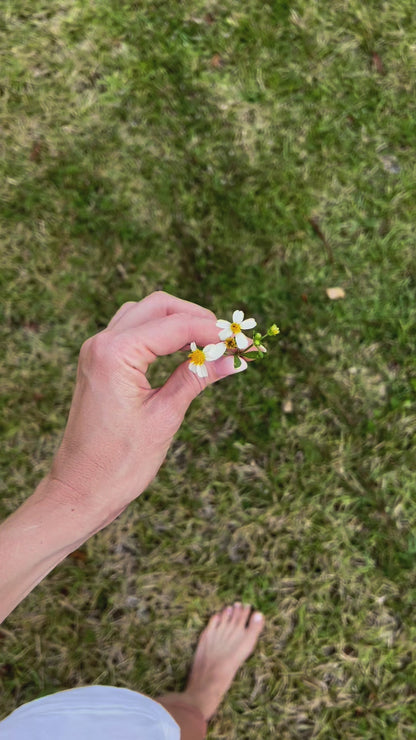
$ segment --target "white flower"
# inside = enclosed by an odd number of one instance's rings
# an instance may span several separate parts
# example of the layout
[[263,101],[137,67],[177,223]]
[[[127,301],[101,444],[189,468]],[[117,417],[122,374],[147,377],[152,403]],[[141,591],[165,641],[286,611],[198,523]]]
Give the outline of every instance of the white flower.
[[189,370],[202,378],[208,376],[207,368],[206,368],[205,363],[219,359],[224,354],[226,347],[225,343],[221,342],[216,344],[208,344],[202,349],[197,348],[196,342],[191,342],[190,347],[191,351],[187,357],[190,359]]
[[240,310],[234,310],[231,322],[224,320],[218,320],[215,325],[221,329],[219,333],[219,338],[223,341],[234,336],[238,349],[243,350],[247,348],[249,344],[249,339],[244,335],[242,330],[255,328],[257,322],[254,318],[244,319],[244,313]]

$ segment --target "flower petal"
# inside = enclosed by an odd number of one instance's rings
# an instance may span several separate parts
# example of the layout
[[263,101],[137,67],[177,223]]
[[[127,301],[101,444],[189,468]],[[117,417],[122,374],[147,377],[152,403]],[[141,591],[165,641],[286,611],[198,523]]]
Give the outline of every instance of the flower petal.
[[197,366],[195,364],[191,363],[189,365],[189,370],[194,373],[197,374]]
[[221,343],[207,345],[203,350],[207,362],[208,361],[213,361],[219,359],[223,355],[226,350],[226,346],[224,342],[219,342]]
[[254,328],[257,324],[256,320],[253,318],[248,318],[250,319],[246,319],[240,324],[242,329],[249,329]]
[[230,327],[222,329],[219,333],[219,339],[224,340],[232,336],[232,331]]
[[207,377],[208,375],[207,368],[204,366],[206,365],[198,365],[197,368],[197,375],[202,378]]
[[224,320],[219,320],[216,322],[216,326],[220,328],[229,328],[231,324],[231,322]]
[[237,323],[240,324],[242,323],[244,318],[244,314],[243,311],[239,310],[235,310],[232,317],[233,319],[233,323]]
[[245,335],[240,332],[240,333],[236,334],[235,337],[236,342],[239,349],[245,349],[247,348],[249,344],[249,340],[248,339]]
[[195,342],[191,342],[190,347],[191,351],[195,351],[197,348],[196,344]]

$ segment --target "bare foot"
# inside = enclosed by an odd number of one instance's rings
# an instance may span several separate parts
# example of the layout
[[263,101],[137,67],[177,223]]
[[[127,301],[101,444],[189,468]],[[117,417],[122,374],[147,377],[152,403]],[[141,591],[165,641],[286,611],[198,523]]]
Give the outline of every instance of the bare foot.
[[264,624],[264,617],[260,612],[254,612],[250,617],[251,607],[237,603],[232,606],[227,607],[220,613],[213,615],[199,639],[189,680],[185,691],[182,695],[183,699],[198,707],[206,720],[210,719],[216,711],[224,695],[229,688],[238,669],[253,651]]

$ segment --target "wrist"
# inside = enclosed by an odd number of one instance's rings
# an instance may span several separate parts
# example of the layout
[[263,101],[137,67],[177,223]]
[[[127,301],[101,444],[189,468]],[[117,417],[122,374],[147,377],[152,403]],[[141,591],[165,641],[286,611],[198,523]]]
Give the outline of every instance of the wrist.
[[111,522],[121,513],[122,509],[109,506],[107,498],[101,498],[98,491],[89,491],[87,487],[75,486],[72,482],[61,479],[53,468],[41,482],[31,498],[47,508],[48,514],[58,521],[68,544],[73,540],[76,547]]

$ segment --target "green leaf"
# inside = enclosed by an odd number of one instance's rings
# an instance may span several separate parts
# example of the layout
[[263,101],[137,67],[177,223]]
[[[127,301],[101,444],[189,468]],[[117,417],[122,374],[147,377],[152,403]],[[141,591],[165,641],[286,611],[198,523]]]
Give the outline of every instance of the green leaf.
[[237,355],[235,355],[234,358],[234,368],[236,368],[236,369],[240,367],[242,363],[240,357]]

